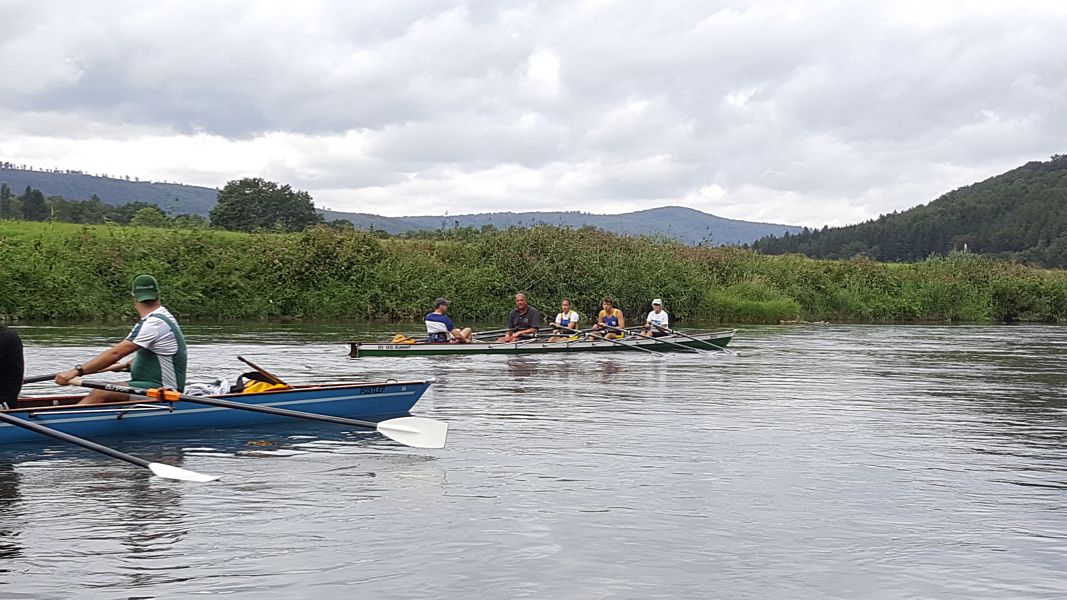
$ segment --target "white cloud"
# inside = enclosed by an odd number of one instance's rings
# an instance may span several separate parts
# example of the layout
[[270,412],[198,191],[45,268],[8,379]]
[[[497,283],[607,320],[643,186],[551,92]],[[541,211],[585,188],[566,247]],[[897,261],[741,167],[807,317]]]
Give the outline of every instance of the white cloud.
[[0,7],[0,68],[7,84],[0,98],[0,160],[216,186],[249,174],[287,182],[335,209],[389,214],[566,209],[611,213],[676,203],[728,217],[819,226],[852,222],[929,201],[951,189],[1063,150],[1067,131],[1067,2],[1035,1],[1023,9],[999,1],[905,1],[892,3],[670,0],[658,3],[425,1],[148,3],[116,0],[105,2],[3,3]]

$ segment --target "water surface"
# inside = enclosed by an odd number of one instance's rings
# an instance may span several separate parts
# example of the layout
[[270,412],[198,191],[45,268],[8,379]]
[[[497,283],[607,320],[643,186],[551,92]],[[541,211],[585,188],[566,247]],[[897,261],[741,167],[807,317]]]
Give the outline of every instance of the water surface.
[[[740,354],[672,354],[662,360],[639,352],[551,357],[347,358],[344,339],[392,333],[396,326],[339,325],[246,327],[232,324],[189,326],[191,373],[232,378],[242,371],[239,353],[293,382],[438,377],[415,413],[451,423],[449,446],[441,450],[408,449],[364,432],[315,423],[105,441],[121,450],[225,478],[209,485],[161,481],[136,468],[85,451],[49,444],[0,446],[0,598],[186,598],[221,592],[233,598],[428,597],[536,598],[1062,598],[1067,592],[1067,470],[1066,329],[1055,327],[806,326],[741,328],[734,347]],[[122,327],[23,327],[29,373],[45,373],[81,362],[125,333]]]

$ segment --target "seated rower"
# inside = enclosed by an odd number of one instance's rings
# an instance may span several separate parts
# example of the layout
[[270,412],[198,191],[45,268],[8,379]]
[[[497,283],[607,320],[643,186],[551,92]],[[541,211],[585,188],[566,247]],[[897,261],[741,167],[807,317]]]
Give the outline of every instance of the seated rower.
[[660,337],[668,335],[669,323],[669,315],[662,307],[662,300],[657,298],[652,301],[652,311],[648,313],[644,327],[647,336],[650,333],[652,337]]
[[567,341],[577,334],[574,330],[578,330],[579,314],[571,309],[570,301],[567,297],[561,300],[561,311],[555,318],[553,325],[553,336],[548,341],[555,342]]
[[598,333],[591,334],[591,337],[613,339],[618,339],[624,337],[624,333],[621,330],[625,328],[625,320],[622,311],[614,307],[612,298],[606,296],[602,301],[602,305],[603,309],[599,312],[597,322],[593,327]]
[[432,343],[471,343],[473,339],[473,333],[471,328],[459,329],[455,328],[450,318],[446,315],[450,302],[444,298],[437,298],[434,303],[434,310],[426,315],[425,322],[428,335],[428,341]]
[[[69,385],[72,379],[89,374],[107,371],[130,370],[132,380],[125,384],[129,388],[150,389],[164,387],[181,392],[185,385],[187,362],[187,349],[183,334],[174,316],[161,304],[158,283],[152,275],[142,274],[134,278],[131,293],[135,308],[140,318],[127,337],[122,341],[82,364],[57,374],[54,381],[59,385]],[[79,404],[92,404],[130,400],[130,394],[93,389]],[[121,364],[120,360],[131,353],[135,353],[131,362]]]
[[24,359],[23,346],[20,338],[15,331],[0,324],[0,409],[16,408],[24,376]]
[[540,316],[538,310],[529,306],[525,294],[518,292],[515,296],[515,307],[509,315],[507,333],[496,341],[502,343],[516,342],[536,337],[540,324]]

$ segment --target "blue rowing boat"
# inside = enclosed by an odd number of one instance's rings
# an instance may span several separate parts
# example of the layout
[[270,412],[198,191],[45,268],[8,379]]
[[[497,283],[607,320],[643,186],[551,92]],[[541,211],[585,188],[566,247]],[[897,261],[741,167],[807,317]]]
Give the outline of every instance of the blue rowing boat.
[[[274,423],[292,422],[288,417],[190,403],[145,400],[89,405],[76,405],[83,396],[29,396],[20,398],[17,408],[1,411],[6,414],[77,436],[99,437],[104,436],[131,435],[180,430],[212,429]],[[367,383],[343,383],[293,386],[289,389],[253,393],[210,396],[245,403],[369,421],[379,421],[407,415],[434,380],[394,381]],[[44,440],[38,433],[5,423],[0,423],[0,443]]]

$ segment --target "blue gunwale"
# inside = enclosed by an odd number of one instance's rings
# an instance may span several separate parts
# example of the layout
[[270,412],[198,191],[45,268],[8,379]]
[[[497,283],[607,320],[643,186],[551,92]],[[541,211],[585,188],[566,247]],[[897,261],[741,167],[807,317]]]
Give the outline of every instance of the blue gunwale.
[[[171,403],[147,400],[79,406],[75,404],[83,395],[73,396],[33,396],[20,398],[20,408],[3,411],[10,415],[29,420],[74,435],[87,437],[126,436],[168,431],[233,427],[273,423],[294,422],[292,418],[269,415],[248,411],[206,406],[182,402]],[[407,415],[434,380],[355,383],[338,383],[296,386],[287,390],[277,390],[251,394],[231,394],[216,396],[242,402],[370,421],[377,421]],[[51,440],[34,432],[0,422],[0,443]]]

